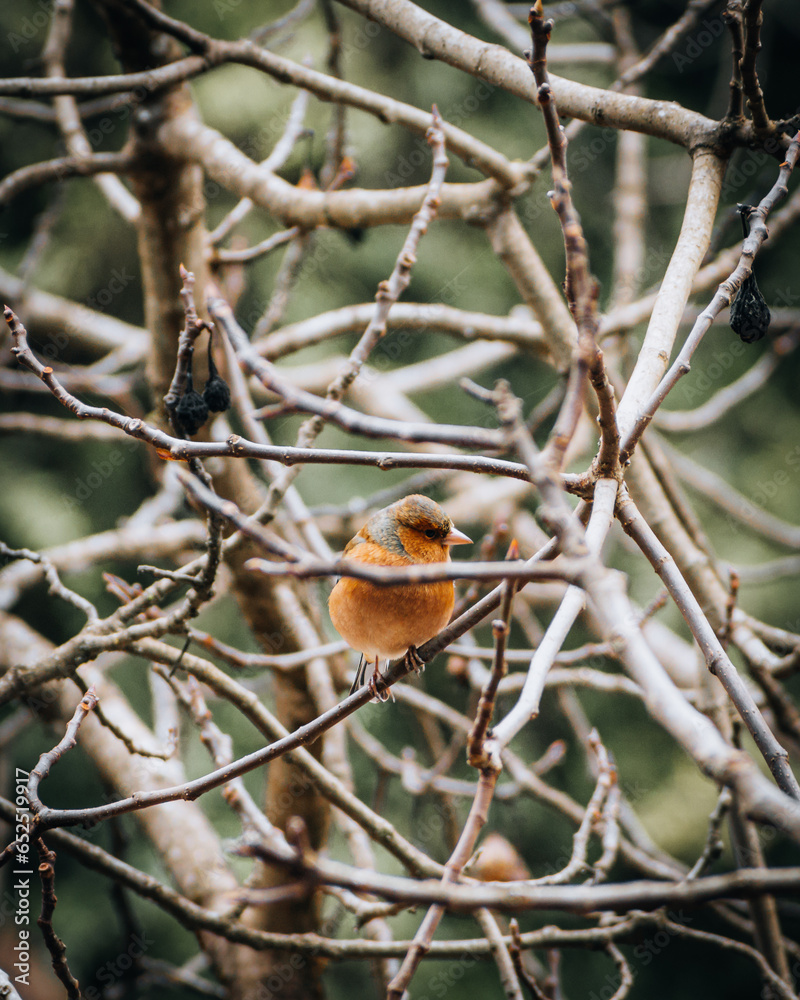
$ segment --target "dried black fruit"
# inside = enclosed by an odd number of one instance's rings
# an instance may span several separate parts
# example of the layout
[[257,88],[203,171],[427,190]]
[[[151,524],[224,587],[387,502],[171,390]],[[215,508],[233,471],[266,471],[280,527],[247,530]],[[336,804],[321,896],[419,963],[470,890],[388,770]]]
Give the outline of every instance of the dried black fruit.
[[185,390],[174,411],[182,431],[186,436],[192,436],[197,433],[208,420],[209,408],[205,400],[193,387],[193,381],[191,372],[187,372]]
[[211,412],[218,413],[228,410],[231,404],[230,390],[224,379],[220,376],[213,360],[211,345],[211,340],[209,336],[208,356],[209,377],[204,388],[203,397],[208,408]]
[[[771,318],[769,309],[758,287],[755,276],[752,272],[743,282],[730,307],[730,326],[744,343],[753,343],[763,338],[767,332]],[[739,204],[736,208],[741,220],[744,240],[750,235],[750,218],[756,210],[752,206],[745,204]]]
[[230,390],[226,382],[219,374],[216,373],[209,378],[204,388],[203,397],[209,411],[216,413],[223,412],[229,409],[231,404]]
[[744,343],[753,343],[763,338],[767,332],[771,318],[769,309],[758,287],[755,277],[752,273],[743,282],[730,307],[730,326]]

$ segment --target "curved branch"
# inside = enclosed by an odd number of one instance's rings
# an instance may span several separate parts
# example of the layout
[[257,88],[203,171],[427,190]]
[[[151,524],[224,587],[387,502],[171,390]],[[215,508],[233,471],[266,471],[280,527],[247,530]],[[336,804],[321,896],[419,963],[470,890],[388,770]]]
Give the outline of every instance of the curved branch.
[[[484,42],[450,25],[408,0],[339,0],[343,5],[388,28],[397,36],[415,46],[424,57],[438,59],[530,103],[535,103],[535,95],[526,63],[502,46]],[[630,129],[667,140],[690,149],[702,144],[713,143],[718,127],[716,123],[700,114],[686,110],[672,103],[616,93],[582,84],[553,75],[549,80],[561,114],[608,128]]]
[[129,153],[124,152],[98,153],[89,157],[77,156],[63,157],[30,165],[19,169],[6,177],[0,184],[0,207],[6,205],[26,189],[52,181],[59,182],[72,177],[87,177],[105,173],[114,174],[129,171],[135,162]]

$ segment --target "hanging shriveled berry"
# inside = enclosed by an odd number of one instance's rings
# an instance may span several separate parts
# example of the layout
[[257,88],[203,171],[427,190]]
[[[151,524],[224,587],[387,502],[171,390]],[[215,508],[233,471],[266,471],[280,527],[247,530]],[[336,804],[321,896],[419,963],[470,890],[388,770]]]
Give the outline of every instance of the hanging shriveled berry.
[[744,343],[753,343],[763,338],[767,332],[771,318],[770,311],[758,286],[754,275],[751,273],[743,282],[730,307],[730,326]]
[[194,436],[208,420],[209,408],[205,400],[193,387],[193,378],[190,370],[186,376],[185,390],[174,411],[182,431],[188,436]]
[[[771,318],[770,311],[758,286],[754,273],[751,271],[750,275],[744,280],[730,306],[730,326],[744,343],[753,343],[763,338],[767,332]],[[750,217],[754,210],[751,205],[741,204],[736,207],[741,219],[744,239],[750,235]]]
[[219,374],[212,357],[211,336],[209,336],[208,351],[208,359],[209,377],[203,390],[203,398],[210,412],[219,413],[228,410],[231,404],[231,398],[229,386]]

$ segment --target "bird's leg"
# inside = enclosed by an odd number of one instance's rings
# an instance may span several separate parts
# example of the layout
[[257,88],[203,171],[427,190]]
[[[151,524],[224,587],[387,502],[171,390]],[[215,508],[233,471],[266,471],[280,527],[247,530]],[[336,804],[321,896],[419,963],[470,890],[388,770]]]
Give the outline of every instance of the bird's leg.
[[425,670],[425,663],[420,657],[415,647],[414,646],[410,646],[405,654],[404,659],[409,671],[418,674]]
[[390,699],[394,702],[395,698],[391,687],[387,686],[380,675],[379,668],[379,659],[376,657],[373,674],[369,682],[369,688],[373,696],[373,701],[384,703]]

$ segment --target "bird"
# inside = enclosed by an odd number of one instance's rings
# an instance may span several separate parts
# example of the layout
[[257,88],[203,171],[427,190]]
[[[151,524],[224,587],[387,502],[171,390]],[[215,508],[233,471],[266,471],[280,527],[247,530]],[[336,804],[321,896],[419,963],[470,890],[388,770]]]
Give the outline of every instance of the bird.
[[[332,589],[328,603],[331,620],[338,633],[363,658],[351,690],[351,694],[363,683],[367,662],[375,665],[369,684],[378,698],[379,661],[403,656],[435,635],[448,624],[454,607],[454,585],[451,580],[384,586],[349,577],[341,577]],[[471,539],[453,526],[451,519],[437,503],[424,495],[412,494],[376,512],[348,543],[343,552],[343,559],[371,565],[400,567],[418,564],[449,562],[451,545],[471,544]]]

